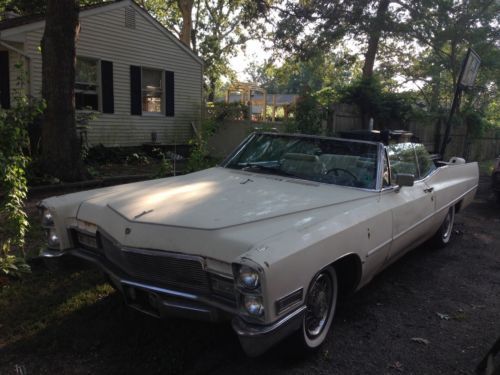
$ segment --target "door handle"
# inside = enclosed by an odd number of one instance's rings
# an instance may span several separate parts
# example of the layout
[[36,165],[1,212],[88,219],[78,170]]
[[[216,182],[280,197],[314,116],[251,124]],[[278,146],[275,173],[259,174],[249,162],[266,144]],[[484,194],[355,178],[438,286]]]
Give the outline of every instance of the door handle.
[[432,187],[431,187],[424,189],[425,194],[426,193],[430,193],[433,192],[434,188]]

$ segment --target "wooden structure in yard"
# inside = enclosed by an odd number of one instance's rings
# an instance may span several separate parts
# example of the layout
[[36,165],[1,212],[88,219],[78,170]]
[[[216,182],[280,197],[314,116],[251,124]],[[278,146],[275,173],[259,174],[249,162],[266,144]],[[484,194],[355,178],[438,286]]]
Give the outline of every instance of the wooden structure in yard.
[[[276,122],[277,112],[277,108],[283,108],[284,118],[288,118],[289,110],[291,106],[296,104],[298,95],[292,94],[268,94],[266,89],[263,88],[254,83],[236,82],[229,86],[226,92],[225,99],[225,103],[239,102],[248,106],[249,108],[249,118],[255,121],[265,121],[269,118],[272,122]],[[271,115],[267,116],[267,108],[271,107]]]

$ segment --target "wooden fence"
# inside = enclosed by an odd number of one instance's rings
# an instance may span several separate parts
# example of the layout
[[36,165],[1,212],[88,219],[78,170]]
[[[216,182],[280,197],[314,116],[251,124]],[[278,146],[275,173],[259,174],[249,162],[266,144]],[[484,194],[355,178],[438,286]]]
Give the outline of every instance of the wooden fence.
[[[447,147],[445,159],[454,156],[460,156],[472,161],[479,161],[492,159],[500,155],[500,128],[490,130],[478,138],[467,138],[465,125],[452,128],[451,141]],[[220,127],[215,135],[209,140],[208,145],[211,156],[221,158],[225,156],[232,150],[250,133],[257,130],[274,130],[280,132],[286,132],[286,125],[281,122],[254,122],[242,120],[227,120]],[[335,104],[330,112],[331,117],[323,122],[323,134],[337,134],[343,131],[362,129],[362,120],[358,110],[355,106],[344,104]],[[443,123],[439,125],[429,120],[412,121],[404,127],[396,124],[391,124],[392,129],[403,129],[413,132],[427,148],[431,152],[436,152],[444,136],[445,131]]]

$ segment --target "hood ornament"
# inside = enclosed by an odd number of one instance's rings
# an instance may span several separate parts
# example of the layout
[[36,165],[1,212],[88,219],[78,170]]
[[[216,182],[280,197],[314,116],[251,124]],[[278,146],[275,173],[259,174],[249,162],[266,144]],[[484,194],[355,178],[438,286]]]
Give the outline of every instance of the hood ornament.
[[134,219],[137,219],[145,215],[154,211],[153,209],[145,211],[144,211],[141,213],[135,216],[134,215]]

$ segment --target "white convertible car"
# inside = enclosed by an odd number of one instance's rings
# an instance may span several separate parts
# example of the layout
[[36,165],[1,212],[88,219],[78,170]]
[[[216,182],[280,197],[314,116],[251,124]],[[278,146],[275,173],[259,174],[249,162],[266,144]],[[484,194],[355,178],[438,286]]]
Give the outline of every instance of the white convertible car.
[[432,240],[435,246],[444,246],[450,241],[455,214],[465,208],[473,199],[478,183],[478,165],[458,158],[436,165],[422,145],[411,143],[384,144],[380,142],[275,133],[253,133],[219,166],[187,175],[99,189],[50,198],[41,202],[48,243],[44,257],[76,256],[94,263],[103,270],[131,307],[157,317],[172,316],[211,320],[229,317],[247,355],[257,355],[292,333],[307,348],[317,348],[324,340],[332,323],[339,294],[358,290],[390,263],[425,241]]

